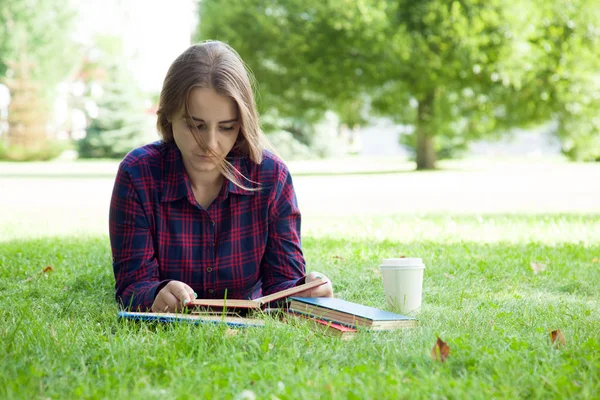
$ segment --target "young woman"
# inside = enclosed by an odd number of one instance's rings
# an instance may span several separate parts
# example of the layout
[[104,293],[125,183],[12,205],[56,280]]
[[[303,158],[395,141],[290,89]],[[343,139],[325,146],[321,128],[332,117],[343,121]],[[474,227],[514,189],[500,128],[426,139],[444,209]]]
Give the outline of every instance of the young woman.
[[[238,54],[225,43],[209,41],[189,48],[172,63],[164,81],[159,103],[157,127],[162,137],[161,141],[135,149],[126,156],[119,166],[110,206],[110,233],[117,300],[127,308],[160,312],[175,312],[193,298],[255,298],[320,278],[330,280],[315,272],[306,275],[300,239],[300,215],[290,174],[285,164],[265,148],[266,141],[260,128],[249,74]],[[331,297],[334,293],[330,282],[297,295],[308,297]]]

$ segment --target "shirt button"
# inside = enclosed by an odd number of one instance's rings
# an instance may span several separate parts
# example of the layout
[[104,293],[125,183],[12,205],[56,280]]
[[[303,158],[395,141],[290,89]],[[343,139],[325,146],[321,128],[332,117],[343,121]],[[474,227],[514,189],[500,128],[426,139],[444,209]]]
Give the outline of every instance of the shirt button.
[[207,267],[206,270],[208,272],[212,272],[212,268],[211,267]]
[[214,289],[210,289],[207,291],[211,294],[215,293],[214,292]]

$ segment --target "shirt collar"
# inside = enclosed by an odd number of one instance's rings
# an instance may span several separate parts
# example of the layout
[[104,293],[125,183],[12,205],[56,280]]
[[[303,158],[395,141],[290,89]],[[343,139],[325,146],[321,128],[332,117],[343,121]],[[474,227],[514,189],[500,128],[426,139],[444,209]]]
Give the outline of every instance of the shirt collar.
[[191,187],[189,183],[189,179],[185,170],[180,152],[175,143],[167,143],[168,149],[163,166],[163,177],[162,175],[163,184],[161,196],[161,202],[168,202],[177,200],[182,198],[188,196],[188,192],[191,192]]
[[[249,171],[248,164],[250,162],[248,158],[233,152],[226,158],[239,173],[237,174],[239,182],[243,185],[249,187],[253,187],[257,185],[249,181],[245,178],[252,179],[249,175]],[[241,188],[236,185],[231,181],[226,179],[227,185],[227,192],[230,193],[244,195],[254,195],[255,191],[245,189]]]
[[[174,143],[168,143],[169,150],[165,158],[163,177],[163,184],[161,198],[161,202],[171,202],[186,197],[193,203],[194,199],[188,174],[185,169],[180,151]],[[249,175],[248,158],[232,152],[228,155],[227,159],[241,175],[239,180],[243,185],[252,187],[255,185],[241,177],[242,176],[251,179]],[[226,199],[229,193],[244,195],[254,195],[255,191],[243,189],[237,186],[231,181],[226,179],[225,191],[221,191],[222,200]]]

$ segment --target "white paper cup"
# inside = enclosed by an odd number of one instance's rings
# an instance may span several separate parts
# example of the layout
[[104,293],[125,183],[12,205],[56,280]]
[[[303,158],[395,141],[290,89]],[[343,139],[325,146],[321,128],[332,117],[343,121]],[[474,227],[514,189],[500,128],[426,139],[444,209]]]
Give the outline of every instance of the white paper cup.
[[388,304],[391,308],[401,313],[410,313],[420,309],[422,300],[423,274],[425,267],[421,258],[392,258],[390,259],[384,259],[380,267],[381,274],[383,279],[384,290]]

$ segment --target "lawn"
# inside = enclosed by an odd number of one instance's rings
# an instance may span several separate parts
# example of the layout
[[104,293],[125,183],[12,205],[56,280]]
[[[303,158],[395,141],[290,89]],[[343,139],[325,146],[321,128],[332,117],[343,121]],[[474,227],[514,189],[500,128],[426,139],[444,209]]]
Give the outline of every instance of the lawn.
[[[382,283],[377,267],[382,258],[399,255],[421,256],[427,265],[424,281],[424,302],[418,328],[388,332],[362,332],[349,342],[321,335],[302,324],[286,324],[265,316],[266,327],[232,330],[221,326],[155,325],[117,321],[109,243],[103,228],[103,200],[94,200],[84,206],[70,196],[56,195],[19,206],[10,195],[4,197],[13,211],[2,216],[5,229],[0,232],[0,333],[3,345],[0,351],[0,398],[283,398],[597,398],[600,391],[600,310],[600,213],[576,206],[563,208],[564,203],[550,202],[542,213],[486,213],[458,208],[444,212],[433,209],[413,213],[391,207],[363,213],[369,207],[360,200],[340,213],[324,216],[321,208],[306,207],[303,242],[306,258],[312,269],[326,273],[333,281],[337,297],[373,306],[385,308]],[[56,177],[49,185],[88,185],[86,192],[106,196],[111,179]],[[44,209],[44,202],[51,204],[53,214],[64,216],[71,210],[90,219],[62,227],[57,220],[38,211],[27,213],[33,203]],[[413,179],[439,179],[441,191],[448,175],[444,172],[424,174],[400,172],[379,177],[401,185]],[[452,348],[446,363],[434,362],[429,355],[438,335]],[[3,190],[48,182],[45,178],[0,179]],[[562,330],[567,344],[558,348],[550,345],[550,330]],[[468,185],[473,173],[466,170],[464,178],[452,181],[460,188]],[[306,204],[317,204],[306,191],[298,193]],[[325,177],[307,176],[300,189]],[[40,273],[48,265],[53,270]]]

